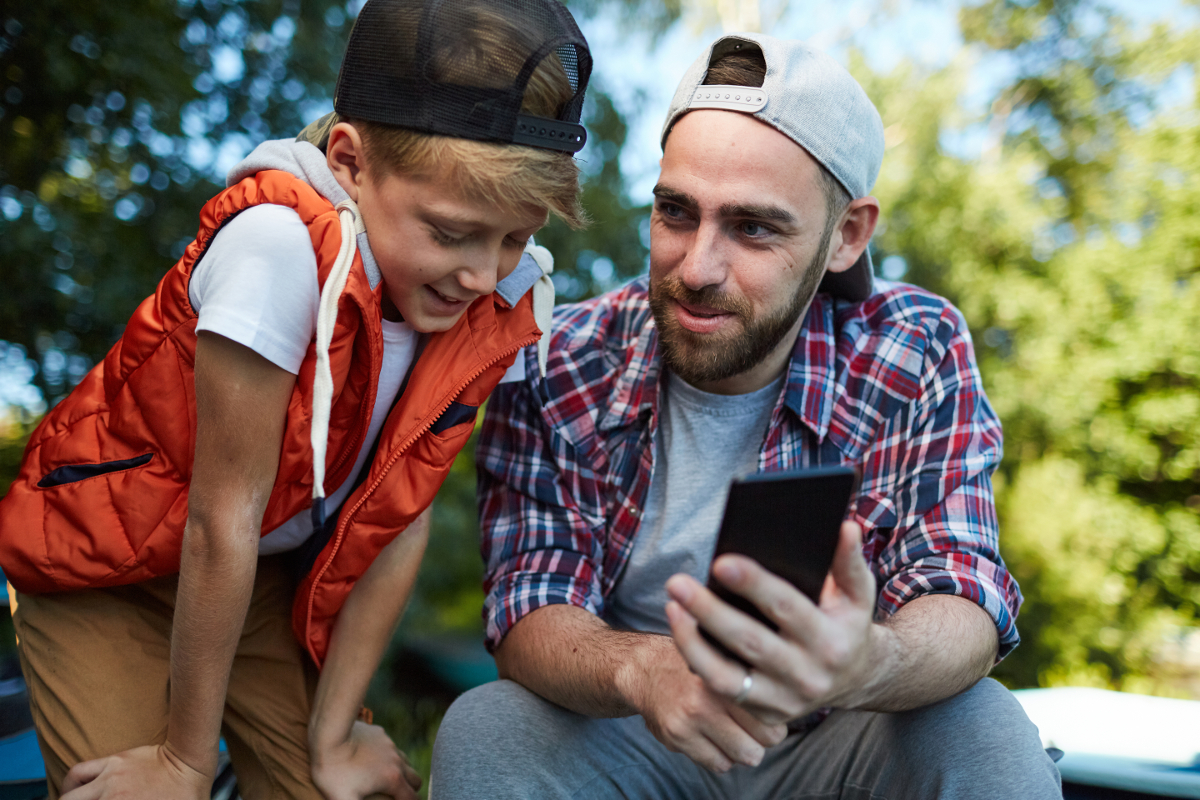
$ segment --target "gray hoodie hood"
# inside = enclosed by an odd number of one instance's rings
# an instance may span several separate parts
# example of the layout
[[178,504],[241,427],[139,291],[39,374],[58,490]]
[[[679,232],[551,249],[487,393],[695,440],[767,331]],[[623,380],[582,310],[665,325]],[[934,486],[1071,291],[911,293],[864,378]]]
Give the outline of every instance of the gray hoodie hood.
[[[231,187],[243,179],[265,170],[279,170],[289,173],[308,184],[334,206],[350,198],[328,168],[325,154],[315,146],[307,142],[287,139],[265,141],[256,147],[249,155],[230,170],[226,179],[226,186]],[[357,248],[361,252],[370,287],[374,290],[381,281],[381,274],[370,248],[367,233],[357,234]]]

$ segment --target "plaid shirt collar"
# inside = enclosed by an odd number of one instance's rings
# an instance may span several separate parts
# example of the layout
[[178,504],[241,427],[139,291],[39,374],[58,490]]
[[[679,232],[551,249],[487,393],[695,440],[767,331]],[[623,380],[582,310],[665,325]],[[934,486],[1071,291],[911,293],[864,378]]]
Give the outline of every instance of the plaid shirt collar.
[[[818,442],[823,442],[829,430],[836,389],[836,342],[835,305],[831,295],[817,293],[805,316],[789,361],[787,383],[779,402],[816,434]],[[599,429],[605,431],[630,426],[641,416],[655,413],[662,365],[657,345],[657,329],[651,318],[643,328],[629,351],[625,369],[613,383],[605,412],[598,422]]]

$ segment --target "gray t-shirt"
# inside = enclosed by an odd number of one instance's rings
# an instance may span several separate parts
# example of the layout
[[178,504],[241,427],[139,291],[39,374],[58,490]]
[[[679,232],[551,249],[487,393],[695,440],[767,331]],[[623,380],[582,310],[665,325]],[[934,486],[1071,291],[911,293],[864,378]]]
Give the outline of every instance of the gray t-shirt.
[[614,627],[658,633],[670,633],[664,609],[667,599],[664,583],[673,574],[683,572],[705,583],[731,479],[756,471],[761,447],[786,374],[762,389],[743,395],[716,395],[699,390],[666,370],[658,424],[655,466],[643,516],[625,571],[608,600],[605,617]]

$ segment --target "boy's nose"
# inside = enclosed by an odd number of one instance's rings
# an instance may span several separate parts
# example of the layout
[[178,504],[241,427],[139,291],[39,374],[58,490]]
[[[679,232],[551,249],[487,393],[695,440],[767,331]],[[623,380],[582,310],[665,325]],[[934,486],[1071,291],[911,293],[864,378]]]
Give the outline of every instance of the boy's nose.
[[494,291],[497,281],[497,274],[499,266],[498,259],[481,259],[479,263],[469,265],[459,271],[456,277],[461,287],[478,296],[489,294]]

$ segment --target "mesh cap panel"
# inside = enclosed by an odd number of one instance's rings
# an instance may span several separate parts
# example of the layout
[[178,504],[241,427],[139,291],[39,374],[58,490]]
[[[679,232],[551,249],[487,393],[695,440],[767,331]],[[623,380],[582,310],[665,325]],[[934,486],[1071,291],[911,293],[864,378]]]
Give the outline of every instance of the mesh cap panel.
[[[579,121],[592,63],[586,41],[566,8],[555,0],[369,0],[355,22],[339,76],[333,107],[342,116],[460,138],[529,145],[576,153],[587,137]],[[536,115],[521,112],[528,89],[532,98],[563,96]],[[558,86],[558,92],[529,81],[540,64]]]

